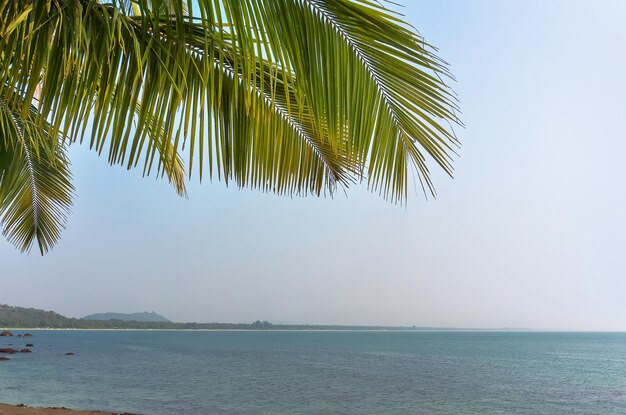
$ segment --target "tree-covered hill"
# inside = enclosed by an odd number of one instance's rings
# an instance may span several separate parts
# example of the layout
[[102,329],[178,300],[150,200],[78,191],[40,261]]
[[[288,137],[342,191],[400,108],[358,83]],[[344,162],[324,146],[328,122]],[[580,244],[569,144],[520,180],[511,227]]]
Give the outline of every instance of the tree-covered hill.
[[0,326],[5,327],[62,327],[75,319],[69,319],[55,312],[32,308],[16,307],[0,304]]
[[256,321],[252,323],[198,323],[150,322],[126,321],[118,319],[102,320],[94,320],[70,318],[61,315],[55,312],[32,308],[18,307],[0,304],[0,328],[47,328],[70,329],[151,329],[174,330],[266,330],[270,329],[275,330],[350,330],[354,329],[363,330],[396,329],[416,329],[405,327],[359,326],[319,325],[277,325],[264,321]]
[[119,320],[141,322],[170,322],[170,320],[155,312],[122,313],[115,313],[109,312],[107,313],[99,313],[93,314],[83,317],[83,319],[88,320]]
[[39,309],[0,305],[0,327],[5,328],[72,328],[95,329],[216,329],[265,329],[274,327],[271,323],[258,321],[252,324],[230,323],[192,323],[152,322],[128,321],[119,319],[95,320],[69,318],[52,311],[47,311]]

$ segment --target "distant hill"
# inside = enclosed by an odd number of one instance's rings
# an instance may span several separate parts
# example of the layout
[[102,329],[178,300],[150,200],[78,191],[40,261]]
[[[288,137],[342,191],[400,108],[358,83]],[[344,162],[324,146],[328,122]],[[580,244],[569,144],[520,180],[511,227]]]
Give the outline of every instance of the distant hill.
[[[106,313],[92,315],[87,319],[68,318],[52,311],[47,311],[39,309],[12,306],[0,304],[0,328],[35,328],[118,329],[159,329],[174,330],[213,329],[244,330],[249,329],[262,330],[276,328],[272,324],[266,321],[256,321],[252,323],[174,323],[155,313],[138,313],[130,314]],[[154,320],[137,321],[139,318],[149,318]],[[288,326],[278,328],[288,328]]]
[[74,319],[69,319],[55,312],[32,308],[16,307],[0,304],[0,326],[9,327],[59,327],[63,326],[72,327],[68,324]]
[[136,313],[98,313],[90,315],[83,317],[83,319],[88,320],[117,320],[124,321],[147,322],[169,322],[171,321],[155,312],[140,312]]
[[[174,323],[155,313],[144,313],[126,314],[108,313],[91,315],[84,319],[68,318],[55,312],[32,308],[19,307],[0,304],[0,328],[48,328],[71,329],[132,329],[193,330],[384,330],[388,329],[399,330],[430,330],[434,328],[398,327],[322,325],[274,324],[266,321],[257,321],[250,323],[219,323],[215,322],[203,323],[190,322],[186,323]],[[145,321],[130,320],[147,316],[164,319],[157,321]],[[106,318],[106,320],[93,318]]]

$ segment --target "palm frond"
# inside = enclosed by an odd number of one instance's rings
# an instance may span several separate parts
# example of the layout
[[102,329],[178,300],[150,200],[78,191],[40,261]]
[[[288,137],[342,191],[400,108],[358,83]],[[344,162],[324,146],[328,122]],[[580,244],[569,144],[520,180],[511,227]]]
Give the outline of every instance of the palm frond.
[[[453,79],[444,60],[397,14],[372,0],[198,0],[188,4],[179,0],[64,0],[28,2],[0,0],[0,98],[24,120],[36,108],[38,128],[63,143],[87,143],[91,148],[106,155],[110,163],[133,168],[141,165],[146,176],[154,171],[170,180],[180,195],[185,193],[185,176],[196,174],[281,194],[331,194],[340,186],[346,188],[355,181],[366,180],[372,190],[395,202],[406,202],[410,171],[414,168],[425,192],[435,193],[428,167],[435,163],[451,176],[453,156],[458,143],[450,125],[460,124],[456,97],[443,80]],[[6,149],[8,142],[16,140],[15,131],[7,131],[3,137]]]
[[31,111],[25,119],[18,113],[10,109],[7,103],[0,99],[0,144],[0,166],[0,224],[5,237],[22,251],[29,251],[36,240],[40,251],[43,255],[59,240],[72,204],[73,192],[69,162],[65,154],[65,147],[58,144],[58,139],[50,134],[50,126],[44,122],[45,127],[41,129],[36,119],[36,111]]
[[442,79],[452,79],[446,63],[435,55],[435,50],[392,12],[377,4],[369,1],[276,0],[271,2],[228,2],[231,15],[241,14],[235,21],[246,21],[244,15],[257,24],[233,25],[234,37],[259,37],[270,50],[268,54],[276,59],[281,67],[289,67],[296,75],[296,89],[309,98],[317,118],[333,127],[335,137],[348,136],[348,157],[359,161],[362,174],[366,176],[372,188],[380,191],[386,197],[401,201],[406,199],[407,173],[410,166],[417,167],[420,179],[430,192],[434,192],[425,157],[426,153],[448,173],[452,174],[452,156],[458,143],[450,126],[451,122],[459,125],[457,99]]

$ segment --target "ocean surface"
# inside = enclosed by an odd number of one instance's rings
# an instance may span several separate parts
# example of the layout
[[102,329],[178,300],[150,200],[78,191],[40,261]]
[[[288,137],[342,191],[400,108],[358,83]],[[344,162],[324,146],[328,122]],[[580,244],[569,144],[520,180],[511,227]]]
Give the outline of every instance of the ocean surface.
[[0,362],[0,402],[41,406],[62,406],[163,415],[178,414],[245,415],[310,415],[519,414],[626,414],[626,333],[468,332],[451,331],[309,332],[216,332],[66,331],[32,331],[34,337],[27,339],[0,337],[0,347],[33,343],[33,354],[11,355],[12,361]]

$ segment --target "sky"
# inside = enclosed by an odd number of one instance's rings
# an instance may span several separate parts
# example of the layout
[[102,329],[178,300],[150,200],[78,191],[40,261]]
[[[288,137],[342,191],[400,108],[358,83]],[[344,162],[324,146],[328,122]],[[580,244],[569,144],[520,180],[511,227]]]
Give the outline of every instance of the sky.
[[108,311],[125,312],[156,311],[175,321],[251,322],[258,319],[281,323],[404,325],[477,328],[526,328],[552,330],[626,330],[626,214],[626,170],[623,159],[626,149],[626,25],[626,1],[415,1],[403,0],[405,16],[450,64],[457,81],[452,86],[459,95],[465,128],[455,130],[463,144],[455,163],[455,179],[436,172],[437,199],[426,200],[419,190],[410,195],[408,207],[398,207],[357,186],[332,199],[283,197],[225,186],[219,182],[190,183],[188,199],[179,198],[166,182],[141,177],[141,172],[111,166],[84,147],[71,149],[77,196],[68,226],[59,245],[47,256],[21,254],[5,241],[0,241],[0,303],[48,309],[73,317]]

